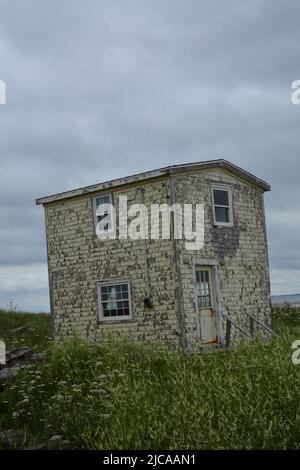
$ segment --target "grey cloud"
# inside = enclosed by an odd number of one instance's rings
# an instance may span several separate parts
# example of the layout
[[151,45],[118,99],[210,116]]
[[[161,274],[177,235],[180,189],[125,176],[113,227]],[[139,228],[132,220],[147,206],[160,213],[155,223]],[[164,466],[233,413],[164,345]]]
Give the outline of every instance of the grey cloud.
[[[5,0],[1,4],[0,31],[0,78],[7,83],[7,105],[0,108],[0,267],[21,281],[15,289],[24,305],[48,304],[46,280],[29,295],[25,290],[18,273],[24,268],[45,262],[44,222],[41,208],[34,207],[34,198],[169,164],[224,157],[272,183],[273,193],[265,195],[273,290],[278,293],[291,290],[291,277],[297,275],[300,262],[297,237],[300,228],[299,211],[299,137],[300,107],[291,104],[291,82],[299,78],[299,2],[292,0],[286,3],[277,0],[237,2],[233,1],[130,0],[126,2],[106,0],[72,0],[50,2]],[[0,301],[12,294],[0,287]]]

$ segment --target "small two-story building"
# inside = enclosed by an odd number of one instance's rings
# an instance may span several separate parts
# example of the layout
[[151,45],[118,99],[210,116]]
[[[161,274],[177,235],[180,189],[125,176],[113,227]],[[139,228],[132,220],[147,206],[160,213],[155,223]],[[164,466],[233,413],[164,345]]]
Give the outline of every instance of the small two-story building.
[[[59,340],[75,335],[98,342],[114,337],[166,341],[186,349],[193,349],[197,346],[224,344],[229,319],[231,339],[250,334],[254,319],[257,332],[262,324],[271,327],[270,288],[264,205],[264,193],[271,189],[267,183],[224,159],[203,162],[172,166],[37,199],[37,204],[43,204],[45,212],[51,307],[54,336]],[[142,203],[149,211],[153,204],[181,205],[188,204],[204,204],[204,245],[198,250],[187,249],[185,239],[174,237],[174,213],[170,218],[170,238],[132,238],[119,237],[118,208],[119,196],[127,196],[128,205]],[[115,231],[115,238],[100,239],[97,235],[97,225],[101,219],[101,206],[110,202],[116,209],[116,220],[105,211],[110,229]]]

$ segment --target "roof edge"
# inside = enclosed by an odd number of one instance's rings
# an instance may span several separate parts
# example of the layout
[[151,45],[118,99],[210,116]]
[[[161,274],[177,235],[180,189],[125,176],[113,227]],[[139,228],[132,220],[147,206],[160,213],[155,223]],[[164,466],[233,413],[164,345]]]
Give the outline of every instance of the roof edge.
[[136,183],[140,181],[156,178],[186,171],[192,171],[218,168],[222,168],[243,179],[256,186],[263,191],[271,191],[271,186],[267,183],[254,175],[232,163],[224,159],[220,159],[194,163],[188,163],[180,165],[174,165],[158,169],[132,175],[126,177],[120,178],[97,184],[79,188],[43,197],[36,199],[36,205],[46,204],[103,190],[106,189],[110,189],[128,184]]

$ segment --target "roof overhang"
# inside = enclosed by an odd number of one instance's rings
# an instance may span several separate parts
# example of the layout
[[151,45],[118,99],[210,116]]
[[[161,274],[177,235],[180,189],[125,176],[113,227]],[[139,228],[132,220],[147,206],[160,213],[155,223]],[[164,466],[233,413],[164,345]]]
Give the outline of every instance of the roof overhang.
[[271,190],[271,186],[267,183],[259,178],[224,159],[220,159],[216,160],[213,160],[195,163],[190,163],[170,166],[155,170],[141,173],[88,186],[60,193],[39,198],[36,200],[36,204],[46,204],[66,199],[84,195],[107,189],[112,189],[121,186],[136,183],[142,181],[184,172],[213,169],[217,168],[226,170],[238,177],[255,186],[263,192]]

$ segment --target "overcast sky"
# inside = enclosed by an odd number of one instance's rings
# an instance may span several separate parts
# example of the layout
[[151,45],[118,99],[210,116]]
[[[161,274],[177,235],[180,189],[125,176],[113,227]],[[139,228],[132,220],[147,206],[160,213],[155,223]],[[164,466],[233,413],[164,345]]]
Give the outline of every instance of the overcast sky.
[[43,208],[35,206],[34,198],[170,164],[225,158],[264,179],[272,185],[272,192],[266,194],[266,208],[273,294],[300,293],[300,259],[299,246],[300,212],[299,176],[300,168],[299,137],[300,107],[291,103],[291,82],[300,78],[300,3],[296,0],[227,1],[197,0],[71,0],[0,0],[0,77],[7,85],[7,104],[0,107],[0,306],[7,306],[12,298],[19,309],[49,311]]

